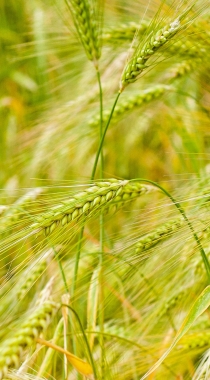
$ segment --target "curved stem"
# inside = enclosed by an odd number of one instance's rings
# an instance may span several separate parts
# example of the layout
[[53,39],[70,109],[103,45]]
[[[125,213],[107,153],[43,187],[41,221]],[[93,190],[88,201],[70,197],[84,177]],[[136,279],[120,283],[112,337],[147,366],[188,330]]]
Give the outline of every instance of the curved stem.
[[[52,249],[54,253],[55,258],[57,261],[60,271],[64,285],[65,289],[66,292],[69,293],[69,291],[66,278],[64,270],[60,259],[59,255],[53,245],[52,244]],[[48,240],[47,238],[48,242],[50,242],[49,238]]]
[[[103,259],[104,253],[103,255],[104,249],[104,216],[102,212],[99,217],[100,235],[100,241],[99,264],[99,276],[98,280],[99,284],[99,303],[100,307],[98,310],[99,316],[98,314],[100,332],[101,332],[100,338],[101,356],[101,377],[103,380],[104,364],[104,338],[103,334],[104,330],[104,303],[103,280]],[[101,81],[100,73],[101,72],[97,71],[97,76],[99,88],[100,98],[100,114],[99,137],[99,141],[101,141],[103,134],[103,95]],[[100,153],[100,178],[103,179],[104,164],[103,149],[102,145]]]
[[80,327],[83,337],[85,341],[86,346],[88,351],[89,357],[93,371],[94,375],[94,379],[97,379],[97,374],[96,370],[95,365],[92,354],[87,337],[84,330],[83,326],[78,314],[77,313],[71,306],[66,304],[62,304],[62,306],[64,306],[70,309],[74,314]]
[[185,212],[181,205],[160,185],[157,183],[150,180],[140,178],[131,180],[129,181],[140,181],[149,183],[157,187],[173,202],[175,206],[179,211],[187,223],[189,228],[192,233],[193,236],[200,251],[204,264],[208,279],[209,284],[210,282],[210,265],[207,257],[200,241],[190,221],[185,213]]
[[72,298],[74,297],[74,293],[75,293],[77,279],[78,273],[79,264],[81,249],[83,236],[84,230],[84,224],[81,228],[78,241],[77,250],[75,261],[74,272],[72,284],[71,290],[71,294]]
[[[97,69],[97,77],[99,89],[100,108],[100,116],[99,133],[99,137],[100,141],[101,141],[103,134],[103,94],[101,80],[100,72]],[[101,147],[100,156],[100,176],[101,180],[103,178],[104,160],[103,154],[103,150]]]
[[110,124],[113,114],[114,111],[117,103],[120,96],[121,92],[119,91],[114,102],[110,115],[102,135],[98,149],[96,155],[93,167],[91,176],[91,180],[93,180],[95,176],[95,174],[97,167],[99,156],[100,156],[103,145],[105,139],[106,133]]

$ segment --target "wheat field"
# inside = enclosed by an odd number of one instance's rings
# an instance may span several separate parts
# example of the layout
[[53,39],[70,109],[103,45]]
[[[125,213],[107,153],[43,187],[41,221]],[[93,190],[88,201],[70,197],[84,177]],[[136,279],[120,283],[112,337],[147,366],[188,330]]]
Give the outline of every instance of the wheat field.
[[81,380],[210,380],[210,375],[210,172],[210,131],[210,0],[113,0],[30,0],[3,0],[0,4],[0,223],[0,380],[18,379]]

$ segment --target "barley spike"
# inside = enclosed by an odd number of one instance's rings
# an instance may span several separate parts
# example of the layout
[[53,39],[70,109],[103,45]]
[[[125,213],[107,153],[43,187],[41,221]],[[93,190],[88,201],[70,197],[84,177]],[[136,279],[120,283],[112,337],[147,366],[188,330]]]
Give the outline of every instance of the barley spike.
[[60,204],[53,207],[50,211],[36,217],[36,222],[31,227],[32,229],[39,230],[41,229],[45,231],[46,236],[50,235],[56,228],[59,224],[64,225],[72,221],[78,221],[82,216],[86,217],[95,211],[104,210],[114,201],[115,203],[128,201],[133,199],[154,189],[151,185],[147,185],[140,183],[131,183],[126,180],[122,181],[114,179],[109,179],[108,181],[98,182],[89,187],[86,191],[81,192],[64,201]]

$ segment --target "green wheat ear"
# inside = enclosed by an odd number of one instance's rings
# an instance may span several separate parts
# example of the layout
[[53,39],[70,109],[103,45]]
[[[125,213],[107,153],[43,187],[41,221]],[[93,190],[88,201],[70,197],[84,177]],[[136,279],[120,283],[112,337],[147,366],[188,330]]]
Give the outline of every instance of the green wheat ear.
[[67,5],[71,12],[76,29],[87,56],[90,61],[93,61],[95,66],[98,67],[98,61],[101,55],[101,30],[102,8],[102,4],[100,0],[95,1],[87,0],[65,0]]
[[145,42],[140,40],[131,58],[125,67],[121,77],[120,86],[120,93],[130,83],[135,82],[139,76],[147,67],[146,65],[148,60],[155,54],[179,32],[185,28],[189,22],[189,20],[186,21],[186,16],[192,8],[192,6],[184,12],[178,17],[158,30],[152,30],[148,36]]
[[15,333],[9,338],[3,342],[0,348],[0,379],[4,379],[10,369],[19,367],[21,363],[21,359],[24,353],[24,349],[28,349],[36,345],[35,339],[41,335],[44,330],[49,324],[60,305],[52,301],[46,301],[35,309],[28,318],[29,319],[25,320]]
[[[124,101],[117,105],[114,110],[112,119],[113,121],[117,121],[122,117],[128,113],[145,105],[148,104],[153,101],[160,98],[164,93],[171,89],[171,87],[163,84],[159,84],[161,85],[156,85],[152,86],[146,90],[144,91],[140,91],[136,94],[128,97],[129,96],[125,97]],[[89,122],[90,127],[95,127],[99,125],[100,120],[97,114],[93,116],[93,117]],[[107,123],[110,114],[110,110],[105,110],[103,119],[104,123]]]
[[59,224],[63,226],[73,221],[78,221],[82,216],[86,218],[89,216],[93,216],[97,212],[105,210],[111,203],[115,202],[120,203],[137,198],[139,196],[154,190],[152,186],[139,183],[131,183],[127,180],[123,180],[110,179],[102,182],[97,182],[82,192],[78,193],[59,204],[51,208],[48,212],[41,214],[36,217],[36,222],[32,224],[30,228],[36,232],[37,230],[43,230],[46,236],[50,235],[55,230]]

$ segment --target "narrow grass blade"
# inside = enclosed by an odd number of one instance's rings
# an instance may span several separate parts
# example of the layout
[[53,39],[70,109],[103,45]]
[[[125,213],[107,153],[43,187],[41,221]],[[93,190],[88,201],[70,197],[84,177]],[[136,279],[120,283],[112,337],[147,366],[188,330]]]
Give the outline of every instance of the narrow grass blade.
[[38,338],[37,341],[39,343],[46,346],[51,348],[66,355],[66,356],[68,360],[77,371],[83,375],[89,378],[89,379],[93,379],[93,372],[92,368],[89,363],[86,362],[61,347],[47,341],[43,339]]
[[209,307],[210,303],[210,286],[209,284],[203,291],[196,300],[182,324],[176,335],[176,336],[171,345],[168,349],[154,365],[140,380],[144,380],[159,367],[175,346],[178,342],[186,333],[190,328],[199,316]]

